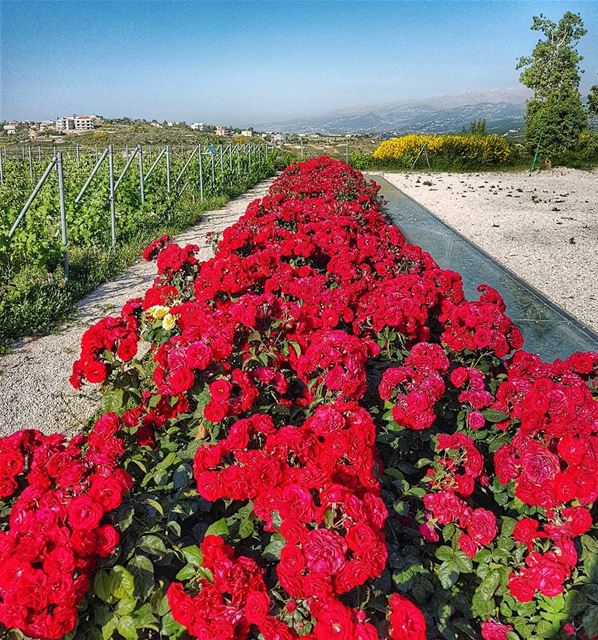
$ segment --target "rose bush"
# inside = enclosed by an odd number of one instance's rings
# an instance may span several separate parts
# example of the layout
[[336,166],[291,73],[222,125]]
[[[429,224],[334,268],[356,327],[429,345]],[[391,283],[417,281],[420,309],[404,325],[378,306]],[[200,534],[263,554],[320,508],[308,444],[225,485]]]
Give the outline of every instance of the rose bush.
[[[479,301],[465,301],[459,274],[440,269],[431,256],[411,244],[383,216],[376,186],[342,163],[322,158],[290,166],[223,236],[212,259],[199,263],[195,246],[179,247],[164,236],[147,248],[146,258],[157,260],[158,276],[142,298],[127,302],[119,316],[104,319],[86,331],[71,380],[74,385],[102,383],[105,413],[89,434],[68,442],[48,436],[61,455],[56,463],[41,434],[24,432],[0,441],[0,491],[4,496],[0,566],[17,566],[17,579],[0,581],[0,623],[40,637],[113,638],[261,638],[265,640],[480,638],[485,640],[566,637],[590,638],[598,634],[597,543],[591,510],[598,494],[598,404],[595,398],[598,354],[577,354],[551,364],[521,350],[522,338],[497,291],[481,286]],[[50,601],[45,586],[55,580],[56,564],[72,572],[72,581]],[[31,535],[31,526],[21,527],[23,512],[39,518],[35,544],[19,544],[19,535]],[[28,483],[49,497],[31,499]]]

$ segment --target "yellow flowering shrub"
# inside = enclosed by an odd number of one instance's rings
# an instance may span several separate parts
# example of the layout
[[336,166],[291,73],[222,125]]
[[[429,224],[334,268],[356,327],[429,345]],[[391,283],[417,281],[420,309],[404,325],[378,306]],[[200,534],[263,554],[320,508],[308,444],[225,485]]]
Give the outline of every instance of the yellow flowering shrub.
[[[382,163],[393,164],[406,168],[410,168],[424,144],[431,164],[438,167],[471,168],[506,164],[512,159],[513,149],[509,141],[499,135],[435,135],[411,134],[381,142],[372,155],[373,159]],[[421,166],[425,165],[425,158],[420,158]]]

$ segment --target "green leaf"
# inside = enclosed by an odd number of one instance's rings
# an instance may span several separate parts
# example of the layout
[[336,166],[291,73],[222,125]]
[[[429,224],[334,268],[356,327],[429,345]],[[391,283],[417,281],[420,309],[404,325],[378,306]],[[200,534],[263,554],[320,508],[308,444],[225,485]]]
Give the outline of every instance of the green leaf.
[[119,616],[123,616],[131,614],[135,609],[137,602],[137,598],[126,598],[118,601],[115,607],[115,613]]
[[488,573],[482,581],[475,593],[479,593],[484,599],[489,600],[494,594],[500,583],[500,572],[497,570],[493,570]]
[[102,626],[102,640],[110,640],[114,637],[114,632],[116,629],[116,624],[118,619],[115,615]]
[[177,467],[173,475],[173,484],[175,489],[180,489],[188,485],[193,476],[191,465],[184,463]]
[[117,565],[112,568],[110,576],[110,586],[112,595],[119,600],[130,598],[134,596],[135,584],[133,575],[124,567],[120,565]]
[[582,550],[582,556],[584,571],[589,578],[593,579],[598,569],[598,541],[586,534],[581,536]]
[[495,423],[501,422],[510,418],[509,414],[495,409],[487,408],[489,409],[483,409],[482,412],[484,418],[490,422]]
[[454,563],[444,561],[440,566],[438,570],[438,576],[442,586],[446,589],[450,589],[456,582],[459,576],[459,571]]
[[438,559],[442,561],[449,561],[453,559],[454,554],[453,549],[445,545],[441,546],[437,549],[435,554]]
[[120,388],[111,388],[105,392],[102,403],[104,412],[114,412],[118,413],[123,406],[124,390]]
[[282,519],[278,511],[273,511],[272,516],[272,522],[273,526],[277,529],[279,529],[282,523]]
[[167,638],[172,639],[178,638],[185,632],[185,628],[174,620],[172,613],[169,612],[163,617],[162,621],[161,634]]
[[142,537],[140,542],[137,546],[137,548],[153,555],[162,555],[167,552],[167,550],[163,540],[159,537],[154,535],[149,534]]
[[404,516],[408,515],[409,511],[409,506],[408,502],[399,500],[399,501],[394,502],[393,507],[396,513],[402,516]]
[[294,349],[297,356],[298,357],[302,356],[301,355],[301,350],[300,345],[296,342],[291,340],[289,343],[293,348]]
[[480,594],[481,593],[476,592],[472,598],[471,605],[471,610],[472,614],[476,617],[486,618],[491,615],[494,609],[495,605],[493,599],[487,599]]
[[540,637],[545,638],[550,638],[556,635],[560,629],[561,625],[559,621],[552,622],[544,619],[541,619],[536,626],[536,632]]
[[116,626],[118,631],[125,639],[130,640],[136,640],[138,637],[137,627],[135,621],[132,617],[127,615],[118,619]]
[[164,511],[162,505],[156,500],[149,498],[147,500],[146,498],[146,503],[155,509],[160,515],[164,517]]
[[204,536],[212,535],[226,537],[229,533],[229,528],[225,518],[221,518],[221,519],[211,524],[207,529]]
[[264,549],[262,553],[262,557],[267,561],[275,561],[280,559],[280,555],[282,548],[286,545],[284,539],[278,539],[273,536],[270,542]]
[[203,559],[201,549],[196,545],[191,545],[181,549],[182,552],[188,564],[190,564],[195,567],[201,566]]
[[147,597],[154,586],[154,569],[153,564],[150,559],[142,555],[137,555],[130,560],[127,566],[128,569],[134,577],[135,587],[135,594],[140,598],[145,599]]
[[103,601],[108,603],[112,601],[112,594],[110,584],[110,573],[106,570],[99,570],[95,575],[93,588],[94,594],[98,596]]
[[239,527],[239,536],[243,539],[247,538],[253,534],[254,530],[254,522],[249,518],[241,520]]
[[589,637],[592,638],[598,635],[598,606],[590,606],[585,613],[583,617],[583,623],[584,629]]
[[134,615],[136,624],[138,628],[150,628],[158,632],[159,630],[158,622],[156,617],[153,613],[151,604],[149,602],[144,605],[135,611]]
[[457,550],[454,554],[454,562],[457,568],[460,573],[470,573],[473,567],[473,563],[472,559],[463,552],[461,550]]
[[189,580],[193,578],[197,574],[198,568],[190,564],[186,564],[176,575],[176,579],[182,581]]

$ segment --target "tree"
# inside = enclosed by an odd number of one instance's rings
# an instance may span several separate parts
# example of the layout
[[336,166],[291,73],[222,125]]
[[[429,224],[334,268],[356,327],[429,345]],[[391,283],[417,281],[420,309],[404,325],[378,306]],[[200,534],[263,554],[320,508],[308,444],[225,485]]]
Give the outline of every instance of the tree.
[[486,120],[482,118],[475,120],[471,121],[469,129],[469,133],[477,135],[487,135]]
[[578,41],[587,33],[580,15],[567,11],[557,24],[541,14],[533,18],[531,29],[543,33],[543,38],[538,41],[530,56],[521,57],[518,62],[517,69],[522,69],[520,81],[534,91],[534,95],[527,103],[525,140],[529,150],[535,150],[539,146],[541,154],[548,160],[557,159],[577,146],[580,134],[588,127],[587,113],[583,106],[579,89],[581,71],[579,65],[582,59],[577,50]]
[[590,114],[594,116],[598,116],[598,85],[593,85],[590,89],[588,96],[588,110]]

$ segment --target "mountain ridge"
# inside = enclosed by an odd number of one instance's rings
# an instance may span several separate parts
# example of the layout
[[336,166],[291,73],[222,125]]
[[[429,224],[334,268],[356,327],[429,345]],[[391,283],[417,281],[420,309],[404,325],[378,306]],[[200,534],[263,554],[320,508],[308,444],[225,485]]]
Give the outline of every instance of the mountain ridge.
[[385,133],[389,134],[418,132],[433,133],[445,133],[468,128],[472,120],[485,119],[488,131],[495,133],[505,133],[510,130],[519,131],[523,125],[526,93],[518,89],[494,91],[424,99],[416,101],[388,103],[375,106],[337,110],[321,116],[314,116],[267,124],[267,129],[285,132],[342,134],[353,133]]

